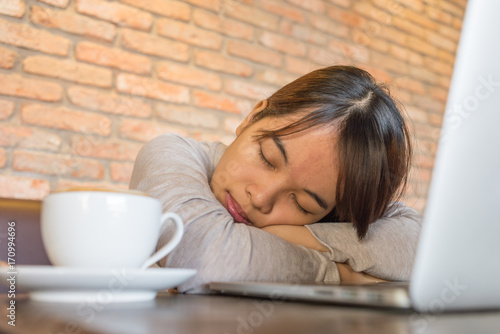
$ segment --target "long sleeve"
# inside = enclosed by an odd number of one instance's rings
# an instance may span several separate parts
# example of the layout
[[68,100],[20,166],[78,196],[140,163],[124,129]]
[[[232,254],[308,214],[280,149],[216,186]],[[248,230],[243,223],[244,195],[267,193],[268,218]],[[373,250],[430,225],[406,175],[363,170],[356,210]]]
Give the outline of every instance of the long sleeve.
[[354,228],[351,223],[319,223],[306,226],[309,230],[329,251],[329,257],[331,261],[342,263],[348,263],[355,271],[368,273],[373,276],[389,280],[409,280],[411,275],[422,222],[422,216],[412,209],[399,202],[390,204],[383,217],[371,224],[368,233],[363,241],[359,242]]
[[[335,263],[330,260],[328,254],[291,244],[271,234],[257,228],[235,223],[230,215],[212,194],[209,184],[215,165],[224,149],[223,145],[202,143],[176,135],[168,134],[156,138],[144,146],[137,156],[129,188],[143,191],[160,200],[164,211],[173,211],[181,216],[185,224],[185,233],[180,243],[168,257],[160,261],[160,266],[197,269],[198,273],[194,278],[179,286],[179,291],[191,293],[207,292],[206,284],[212,281],[221,280],[281,281],[292,282],[334,282],[339,281],[338,271]],[[164,245],[173,236],[174,228],[168,225],[161,232],[158,247]]]

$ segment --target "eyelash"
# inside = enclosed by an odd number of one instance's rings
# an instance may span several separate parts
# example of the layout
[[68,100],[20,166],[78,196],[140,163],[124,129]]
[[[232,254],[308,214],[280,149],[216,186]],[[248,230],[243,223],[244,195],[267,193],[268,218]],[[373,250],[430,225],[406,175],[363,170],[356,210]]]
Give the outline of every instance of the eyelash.
[[263,162],[266,166],[270,168],[275,169],[275,168],[265,157],[262,150],[262,145],[260,145],[259,148],[259,154]]
[[294,195],[292,195],[294,203],[298,210],[305,214],[310,214],[310,212],[309,212],[300,206],[296,199],[296,196]]
[[[262,145],[260,145],[259,148],[259,154],[264,164],[268,167],[272,169],[276,169],[275,168],[265,157],[262,150]],[[295,195],[292,195],[294,204],[298,210],[305,214],[309,214],[311,213],[301,207],[297,200]]]

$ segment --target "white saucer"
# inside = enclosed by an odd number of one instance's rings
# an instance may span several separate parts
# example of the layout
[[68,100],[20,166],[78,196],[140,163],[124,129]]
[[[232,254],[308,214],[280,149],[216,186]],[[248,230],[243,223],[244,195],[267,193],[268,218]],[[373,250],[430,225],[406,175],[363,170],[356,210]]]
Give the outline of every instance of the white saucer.
[[196,270],[192,269],[164,268],[151,268],[144,270],[134,268],[130,269],[86,268],[27,265],[17,265],[13,271],[5,267],[0,268],[0,275],[3,284],[9,284],[8,277],[15,276],[15,289],[28,291],[32,300],[52,302],[73,302],[100,303],[105,304],[115,302],[130,302],[150,300],[154,299],[158,291],[174,287],[192,277],[196,274]]

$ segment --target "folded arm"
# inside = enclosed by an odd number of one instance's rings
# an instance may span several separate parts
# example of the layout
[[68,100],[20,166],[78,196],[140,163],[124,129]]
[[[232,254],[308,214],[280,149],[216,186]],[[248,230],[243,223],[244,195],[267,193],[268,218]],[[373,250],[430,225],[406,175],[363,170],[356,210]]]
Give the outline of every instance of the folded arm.
[[[162,266],[198,269],[197,276],[179,287],[180,291],[193,293],[207,292],[206,283],[217,280],[285,281],[290,282],[334,282],[339,280],[337,267],[324,253],[301,246],[295,245],[257,228],[235,223],[229,214],[213,195],[210,189],[208,177],[212,170],[210,155],[215,153],[206,145],[175,135],[163,135],[146,144],[137,157],[130,185],[131,188],[147,192],[162,202],[163,210],[176,212],[181,216],[185,224],[185,233],[181,242],[171,254],[160,262]],[[173,236],[174,227],[166,227],[162,232],[158,244],[159,248]]]

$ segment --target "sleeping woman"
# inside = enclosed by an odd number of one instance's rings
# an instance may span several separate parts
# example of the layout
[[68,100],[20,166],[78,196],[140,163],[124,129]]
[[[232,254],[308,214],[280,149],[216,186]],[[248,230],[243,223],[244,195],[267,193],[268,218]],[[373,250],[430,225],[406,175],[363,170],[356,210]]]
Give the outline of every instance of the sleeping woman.
[[[313,71],[284,86],[267,99],[259,102],[236,130],[236,138],[228,147],[221,143],[200,142],[173,134],[162,135],[147,143],[137,156],[129,188],[146,192],[160,200],[164,210],[178,213],[185,221],[185,233],[181,242],[169,256],[160,261],[160,266],[198,269],[198,275],[179,287],[180,292],[197,293],[207,292],[207,282],[228,280],[297,282],[315,282],[409,280],[422,219],[417,212],[397,201],[404,191],[411,162],[411,147],[409,134],[400,110],[385,88],[377,84],[367,71],[351,66],[332,66]],[[174,227],[163,228],[158,244],[159,248],[173,236]]]

